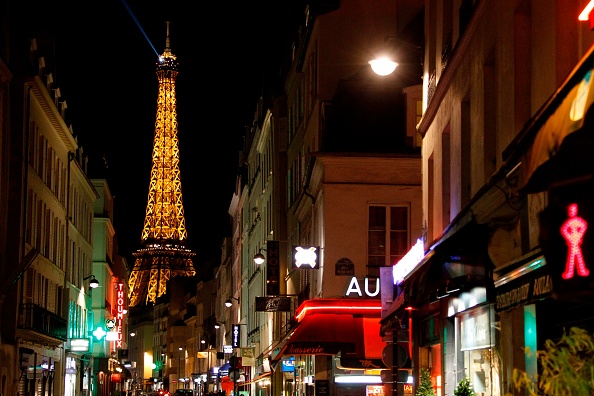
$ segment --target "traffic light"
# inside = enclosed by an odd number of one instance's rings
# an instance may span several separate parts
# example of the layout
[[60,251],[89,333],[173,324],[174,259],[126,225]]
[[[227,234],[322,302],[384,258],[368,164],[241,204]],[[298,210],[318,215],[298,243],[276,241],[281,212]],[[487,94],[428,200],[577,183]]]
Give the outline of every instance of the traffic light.
[[576,183],[554,188],[549,191],[549,204],[539,215],[540,230],[539,241],[551,278],[554,298],[560,301],[574,302],[587,301],[594,297],[594,234],[594,199],[593,189],[594,185],[591,181],[584,183]]

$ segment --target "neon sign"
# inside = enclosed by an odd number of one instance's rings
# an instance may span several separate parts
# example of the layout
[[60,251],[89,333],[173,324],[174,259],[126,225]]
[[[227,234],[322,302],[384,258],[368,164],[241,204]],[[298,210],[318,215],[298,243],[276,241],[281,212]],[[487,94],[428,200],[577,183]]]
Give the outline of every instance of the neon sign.
[[397,285],[401,283],[408,274],[412,272],[421,261],[424,256],[424,245],[422,239],[417,239],[415,244],[405,255],[398,263],[393,266],[393,276],[394,284]]
[[240,325],[238,324],[233,324],[232,327],[232,347],[235,348],[239,348],[240,346],[240,341],[241,337],[240,330]]
[[124,314],[124,283],[117,283],[116,287],[117,295],[116,305],[117,307],[116,319],[117,323],[116,330],[118,337],[116,341],[116,348],[123,348],[123,335],[122,326]]
[[104,336],[105,338],[106,333],[104,329],[101,327],[97,327],[93,332],[93,334],[96,338],[99,341],[103,339]]
[[589,276],[589,271],[586,267],[583,256],[581,246],[584,235],[587,229],[587,222],[582,218],[578,216],[578,205],[574,203],[568,206],[568,218],[563,224],[560,229],[561,234],[565,239],[568,249],[568,255],[565,270],[561,277],[564,279],[570,279],[574,277],[577,262],[577,272],[579,276]]

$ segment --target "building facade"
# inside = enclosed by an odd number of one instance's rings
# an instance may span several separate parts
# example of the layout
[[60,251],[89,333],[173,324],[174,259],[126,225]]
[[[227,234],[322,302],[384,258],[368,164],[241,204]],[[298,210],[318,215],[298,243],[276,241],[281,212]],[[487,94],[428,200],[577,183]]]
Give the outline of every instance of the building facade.
[[[385,392],[380,373],[388,368],[381,357],[385,347],[392,345],[392,336],[380,337],[380,314],[388,305],[382,305],[380,277],[406,253],[423,232],[421,205],[421,160],[420,139],[415,129],[422,103],[421,64],[416,43],[410,64],[404,63],[397,73],[386,78],[375,75],[367,62],[397,33],[414,36],[410,30],[423,7],[399,8],[396,1],[369,2],[348,1],[344,2],[311,2],[305,7],[283,63],[285,71],[273,92],[263,96],[257,106],[252,123],[247,127],[241,165],[241,185],[232,200],[233,238],[237,269],[233,271],[231,301],[241,309],[236,317],[240,325],[241,347],[252,347],[255,361],[249,366],[241,362],[240,370],[246,378],[236,391],[263,395],[364,394]],[[316,254],[316,261],[305,265],[299,252]],[[263,262],[254,262],[255,255],[262,256]]]
[[[451,394],[463,379],[468,378],[477,395],[524,394],[513,386],[513,370],[522,370],[534,379],[539,372],[536,356],[525,351],[543,350],[545,340],[556,340],[573,325],[591,331],[593,326],[588,300],[592,283],[588,269],[587,236],[579,226],[571,228],[580,236],[563,236],[563,222],[589,220],[589,206],[583,201],[591,192],[591,165],[582,164],[583,155],[573,142],[589,128],[591,49],[593,35],[587,22],[577,20],[586,2],[425,1],[425,28],[426,38],[423,87],[423,116],[417,128],[423,137],[423,223],[427,224],[423,258],[395,266],[397,298],[382,322],[385,327],[395,323],[410,337],[413,378],[419,378],[420,369],[429,369],[436,394]],[[582,149],[589,147],[589,138],[581,141]]]
[[56,33],[47,25],[52,11],[39,4],[37,8],[28,8],[25,3],[5,2],[3,6],[1,29],[3,38],[0,48],[2,62],[2,149],[1,230],[2,258],[0,262],[0,310],[3,318],[0,322],[0,394],[59,395],[110,394],[113,389],[98,392],[97,364],[114,350],[118,341],[125,348],[122,339],[114,340],[109,349],[99,342],[94,342],[94,332],[101,320],[118,317],[123,322],[125,318],[117,313],[118,303],[115,278],[125,278],[123,260],[116,255],[113,225],[113,203],[106,181],[90,181],[88,169],[88,158],[78,140],[67,114],[67,104],[54,74]]

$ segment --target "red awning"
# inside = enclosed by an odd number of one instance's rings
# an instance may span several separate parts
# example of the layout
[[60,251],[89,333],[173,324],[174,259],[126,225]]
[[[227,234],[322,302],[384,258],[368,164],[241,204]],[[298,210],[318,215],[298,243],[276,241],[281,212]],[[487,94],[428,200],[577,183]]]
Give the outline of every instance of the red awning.
[[344,299],[317,299],[305,301],[296,312],[297,325],[276,358],[286,355],[334,355],[340,352],[342,358],[363,359],[377,359],[381,361],[382,351],[386,344],[380,337],[381,300],[357,299]]

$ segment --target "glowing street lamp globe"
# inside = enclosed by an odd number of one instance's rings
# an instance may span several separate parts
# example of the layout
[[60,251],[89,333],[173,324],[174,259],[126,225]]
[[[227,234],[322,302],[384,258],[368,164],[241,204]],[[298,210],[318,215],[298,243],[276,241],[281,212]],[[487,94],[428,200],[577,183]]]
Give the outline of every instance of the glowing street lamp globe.
[[385,76],[391,74],[395,70],[398,65],[398,63],[392,60],[387,57],[380,57],[371,61],[367,62],[371,65],[372,70],[377,74],[381,76]]

